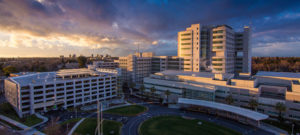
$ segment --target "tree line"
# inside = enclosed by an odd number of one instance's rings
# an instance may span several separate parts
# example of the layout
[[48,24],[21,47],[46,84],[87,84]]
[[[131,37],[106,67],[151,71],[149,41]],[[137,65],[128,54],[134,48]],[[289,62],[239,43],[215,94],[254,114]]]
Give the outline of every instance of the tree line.
[[259,71],[266,71],[283,72],[300,72],[300,57],[252,57],[252,74],[255,74]]

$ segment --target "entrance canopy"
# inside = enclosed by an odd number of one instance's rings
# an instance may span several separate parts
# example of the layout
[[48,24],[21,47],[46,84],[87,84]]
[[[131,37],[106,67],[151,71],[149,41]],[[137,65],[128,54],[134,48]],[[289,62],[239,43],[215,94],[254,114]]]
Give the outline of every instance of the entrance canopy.
[[200,106],[206,107],[214,109],[221,110],[229,112],[245,117],[258,121],[265,119],[267,119],[269,116],[258,112],[243,108],[235,106],[228,105],[226,104],[209,101],[201,100],[191,99],[183,98],[179,98],[178,101],[178,103],[182,104],[186,104]]

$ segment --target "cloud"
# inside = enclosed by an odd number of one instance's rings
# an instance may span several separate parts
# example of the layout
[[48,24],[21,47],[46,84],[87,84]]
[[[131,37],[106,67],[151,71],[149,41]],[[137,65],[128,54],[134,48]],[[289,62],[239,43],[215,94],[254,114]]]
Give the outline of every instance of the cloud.
[[[263,55],[258,48],[269,47],[284,47],[284,45],[279,45],[273,46],[274,43],[287,44],[295,43],[299,41],[300,33],[298,30],[300,27],[299,7],[300,1],[295,0],[287,1],[250,1],[231,0],[227,1],[181,0],[121,0],[49,0],[0,0],[0,48],[1,52],[14,51],[26,56],[38,54],[44,56],[39,51],[56,49],[60,51],[45,54],[53,56],[57,56],[62,54],[66,55],[72,51],[75,53],[88,55],[92,53],[110,53],[113,55],[126,55],[137,50],[137,42],[141,50],[148,51],[154,51],[161,55],[176,55],[177,45],[177,32],[182,30],[194,23],[208,24],[228,24],[237,30],[242,30],[244,25],[252,24],[253,31],[252,42],[253,50],[253,55]],[[26,54],[22,51],[30,49],[33,50],[30,54]],[[289,54],[289,52],[279,51],[283,53]],[[278,51],[281,49],[274,49],[273,50]],[[14,52],[11,56],[16,56]]]

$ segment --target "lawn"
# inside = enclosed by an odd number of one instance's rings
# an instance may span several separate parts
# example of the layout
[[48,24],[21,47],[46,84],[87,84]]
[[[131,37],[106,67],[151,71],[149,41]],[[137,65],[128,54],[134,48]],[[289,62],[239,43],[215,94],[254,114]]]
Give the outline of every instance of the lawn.
[[106,113],[119,115],[126,116],[135,116],[141,113],[146,111],[147,109],[146,107],[139,105],[129,105],[131,106],[127,106],[111,109],[103,112]]
[[[191,120],[189,119],[185,119],[179,116],[158,116],[160,117],[155,117],[150,119],[146,121],[140,126],[139,133],[141,135],[157,135],[155,134],[163,135],[241,135],[241,134],[231,129],[230,129],[217,125],[213,123],[200,120],[195,119]],[[200,125],[197,123],[201,121],[203,123]]]
[[[75,131],[75,134],[84,135],[93,135],[95,134],[95,130],[97,125],[97,119],[95,118],[87,118],[79,125]],[[104,120],[103,125],[103,130],[104,135],[119,135],[121,130],[122,124],[119,122],[108,120]],[[113,134],[110,134],[111,131],[113,131]]]
[[60,127],[61,133],[67,134],[72,128],[81,118],[74,118],[69,120],[68,120],[61,123],[60,122]]
[[43,121],[43,120],[39,118],[34,115],[27,116],[24,118],[19,118],[17,114],[13,108],[9,103],[2,103],[4,104],[0,104],[0,114],[8,117],[19,122],[25,124],[23,125],[32,126]]
[[22,130],[22,129],[16,126],[9,123],[5,121],[0,119],[0,123],[2,123],[9,126],[10,127],[15,130]]
[[[289,132],[291,135],[292,129],[292,124],[283,123],[277,122],[279,121],[267,120],[263,120],[263,122],[267,123],[274,126]],[[294,133],[300,133],[300,126],[299,124],[295,124],[294,127]]]

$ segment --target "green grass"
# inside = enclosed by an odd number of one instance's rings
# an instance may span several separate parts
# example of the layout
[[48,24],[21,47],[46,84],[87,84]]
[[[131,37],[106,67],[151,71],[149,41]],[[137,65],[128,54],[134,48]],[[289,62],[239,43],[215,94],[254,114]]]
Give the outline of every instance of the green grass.
[[5,121],[0,119],[0,122],[7,125],[8,126],[15,130],[22,130],[22,129],[16,126],[9,123]]
[[59,124],[64,125],[68,123],[76,123],[82,118],[72,118],[74,119],[67,120]]
[[9,103],[2,103],[4,104],[0,104],[0,114],[8,117],[14,120],[24,124],[24,125],[31,126],[32,126],[43,121],[43,120],[39,118],[34,115],[26,116],[23,118],[19,118],[17,114],[13,108]]
[[[75,134],[84,135],[93,135],[95,134],[95,130],[97,125],[97,121],[96,118],[87,118],[79,125],[75,131]],[[104,120],[103,130],[104,135],[119,135],[121,130],[122,124],[119,122],[108,120]],[[112,134],[109,133],[112,131],[114,131],[114,133]]]
[[139,105],[129,105],[131,106],[127,106],[111,109],[103,112],[106,113],[119,115],[126,116],[135,116],[141,113],[146,111],[147,109],[146,107]]
[[[194,120],[186,119],[183,118],[178,116],[158,116],[160,117],[155,117],[150,119],[146,121],[140,126],[139,133],[141,135],[157,135],[155,134],[164,135],[241,135],[241,134],[231,129],[226,128],[215,124],[213,123],[204,121],[195,119]],[[197,124],[201,121],[202,125]]]
[[[263,120],[263,122],[267,123],[274,126],[289,132],[290,134],[292,131],[292,124],[283,123],[277,122],[279,121],[269,120]],[[300,126],[299,124],[295,124],[294,127],[294,133],[300,133]]]

